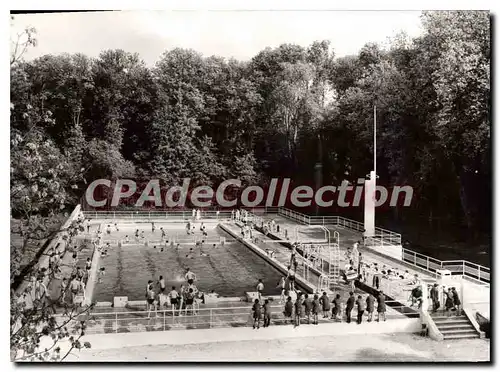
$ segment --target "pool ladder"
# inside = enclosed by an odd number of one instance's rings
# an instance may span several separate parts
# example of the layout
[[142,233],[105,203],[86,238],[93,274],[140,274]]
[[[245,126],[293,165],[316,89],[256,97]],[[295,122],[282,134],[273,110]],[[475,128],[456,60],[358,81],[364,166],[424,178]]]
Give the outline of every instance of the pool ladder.
[[318,281],[318,291],[322,291],[330,289],[329,288],[330,282],[330,278],[326,275],[325,274],[321,274]]

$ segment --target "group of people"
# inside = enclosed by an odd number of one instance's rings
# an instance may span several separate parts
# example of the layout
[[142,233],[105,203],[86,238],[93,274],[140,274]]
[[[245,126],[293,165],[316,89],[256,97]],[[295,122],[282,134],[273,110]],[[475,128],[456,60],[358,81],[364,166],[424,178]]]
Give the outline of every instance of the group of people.
[[[196,226],[190,221],[189,220],[186,224],[186,231],[187,235],[194,235],[196,231]],[[199,229],[203,237],[209,236],[206,230],[206,227],[202,221]]]
[[172,286],[170,292],[166,293],[166,286],[164,276],[160,276],[156,283],[151,280],[148,281],[145,294],[146,300],[146,306],[148,313],[148,318],[150,318],[153,311],[157,317],[157,310],[159,310],[163,307],[172,311],[172,315],[175,316],[177,311],[178,316],[182,316],[183,309],[186,316],[190,310],[192,315],[196,315],[200,303],[204,302],[204,294],[200,292],[195,284],[196,276],[189,268],[187,268],[184,277],[187,283],[183,283],[178,291],[175,286]]
[[[451,316],[455,310],[457,316],[461,314],[461,303],[457,289],[455,287],[451,287],[447,288],[443,286],[443,290],[444,306],[443,310],[447,316]],[[441,307],[441,303],[439,293],[439,286],[436,282],[430,290],[430,296],[432,303],[432,312],[434,313],[438,311]]]
[[231,220],[239,221],[245,223],[245,225],[248,221],[249,220],[248,215],[248,211],[247,211],[243,209],[238,209],[236,210],[232,210],[231,213]]
[[[342,314],[345,307],[345,321],[351,324],[351,315],[354,308],[357,310],[356,323],[360,325],[363,321],[363,317],[366,312],[368,322],[374,320],[378,322],[381,320],[386,321],[386,311],[385,296],[382,290],[375,295],[368,294],[365,299],[359,294],[356,298],[353,291],[349,293],[349,297],[344,306],[340,294],[336,294],[335,298],[331,301],[326,292],[323,292],[321,296],[317,293],[312,295],[300,292],[290,292],[295,298],[288,296],[283,308],[283,314],[285,318],[285,322],[293,323],[297,328],[305,320],[310,324],[317,325],[320,317],[341,322],[343,319]],[[265,299],[263,303],[260,295],[254,302],[252,307],[253,329],[260,329],[260,321],[263,320],[263,326],[268,328],[272,316],[271,305],[269,299]],[[374,319],[375,310],[378,316]]]

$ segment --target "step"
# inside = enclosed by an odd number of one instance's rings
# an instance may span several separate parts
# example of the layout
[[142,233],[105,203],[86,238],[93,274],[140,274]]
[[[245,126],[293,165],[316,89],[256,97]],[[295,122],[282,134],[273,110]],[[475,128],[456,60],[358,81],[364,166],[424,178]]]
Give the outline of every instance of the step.
[[473,326],[469,323],[460,323],[456,324],[441,324],[437,325],[437,326],[439,330],[456,329],[468,329],[472,327]]
[[462,339],[471,339],[480,338],[480,336],[476,333],[476,334],[472,335],[474,334],[467,335],[469,334],[463,335],[450,335],[444,336],[444,340]]
[[431,319],[435,322],[434,323],[453,322],[461,323],[464,322],[468,322],[469,320],[469,319],[465,317],[461,318],[453,317],[448,318],[444,317],[442,318],[433,318]]
[[469,333],[477,334],[476,330],[473,328],[471,329],[465,329],[467,330],[462,329],[444,330],[439,329],[442,334],[444,335],[463,334],[471,334]]
[[456,323],[458,324],[463,323],[469,323],[469,319],[465,318],[444,318],[440,319],[433,319],[434,323],[437,324]]
[[464,315],[457,316],[453,315],[452,316],[440,315],[432,315],[431,318],[435,320],[440,320],[451,319],[458,320],[462,319],[466,319],[468,318]]

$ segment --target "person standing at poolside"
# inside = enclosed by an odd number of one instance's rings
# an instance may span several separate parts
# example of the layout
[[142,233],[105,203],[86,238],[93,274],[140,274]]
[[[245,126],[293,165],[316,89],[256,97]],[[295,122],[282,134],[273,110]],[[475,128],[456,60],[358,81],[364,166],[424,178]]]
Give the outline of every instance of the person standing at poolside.
[[284,310],[283,312],[285,319],[285,323],[288,318],[292,323],[293,305],[292,298],[289,296],[284,306]]
[[259,279],[256,289],[257,291],[259,301],[262,302],[262,293],[264,289],[264,285],[262,281],[262,279]]
[[350,292],[350,296],[347,301],[346,306],[346,322],[349,323],[351,322],[351,313],[354,307],[355,303],[354,293],[352,292]]
[[451,288],[449,288],[447,292],[446,289],[444,292],[446,316],[450,317],[452,314],[452,310],[454,307],[453,294]]
[[312,324],[318,325],[318,316],[320,309],[321,304],[320,306],[319,298],[317,294],[315,294],[313,299],[312,306],[313,323]]
[[174,285],[168,295],[170,300],[171,308],[173,316],[175,316],[175,311],[179,303],[179,299],[180,295],[179,294],[176,290],[176,288]]
[[372,321],[372,318],[374,310],[375,297],[370,293],[367,297],[366,300],[366,310],[368,314],[368,318],[367,321],[370,322]]
[[280,291],[280,298],[279,302],[280,304],[284,302],[285,300],[286,279],[287,278],[283,277],[282,276],[278,284],[278,287]]
[[362,318],[364,311],[365,305],[361,295],[359,295],[357,301],[356,300],[357,310],[357,324],[361,324],[362,322]]
[[266,299],[263,306],[264,318],[264,323],[263,327],[269,327],[271,318],[271,306],[268,299]]
[[454,305],[456,309],[457,313],[456,315],[459,316],[461,315],[461,301],[460,301],[458,293],[455,287],[452,287],[451,290],[453,298]]
[[90,276],[91,267],[92,263],[90,257],[88,257],[86,261],[85,266],[87,276],[87,280],[89,280]]
[[295,316],[295,327],[301,326],[300,325],[300,321],[304,316],[304,308],[302,304],[303,300],[302,301],[302,296],[303,295],[299,294],[294,304]]
[[333,304],[332,311],[332,315],[331,319],[338,320],[339,320],[339,316],[341,313],[341,299],[340,294],[337,294],[332,302]]
[[380,291],[377,300],[378,303],[377,308],[378,315],[377,318],[377,323],[378,321],[379,323],[381,314],[385,322],[386,320],[386,311],[385,296],[383,292],[384,291]]
[[192,315],[194,315],[194,305],[195,295],[193,289],[194,288],[188,288],[186,292],[186,297],[185,295],[186,301],[185,314],[187,317],[188,309],[189,307],[191,310]]
[[258,329],[260,328],[261,308],[261,306],[258,299],[255,299],[254,304],[252,308],[253,322],[253,329],[257,328]]
[[328,315],[330,311],[330,301],[328,297],[326,292],[323,292],[323,293],[319,301],[322,307],[323,314],[323,318],[328,318]]
[[291,291],[295,291],[295,272],[289,265],[287,269],[288,269],[287,278],[288,280],[290,285],[290,289]]
[[191,271],[190,272],[190,268],[188,268],[186,269],[185,278],[186,280],[189,285],[193,284],[196,279],[196,275]]
[[164,276],[159,276],[159,280],[158,282],[160,293],[164,293],[164,292],[166,288],[165,281],[163,277]]
[[308,324],[311,324],[310,318],[312,309],[312,301],[309,297],[307,293],[304,296],[304,300],[303,304],[304,308],[305,316],[307,318],[308,322]]
[[70,281],[71,300],[72,304],[75,304],[75,299],[78,294],[79,289],[80,287],[80,283],[76,275],[74,277],[73,275],[71,282]]
[[148,284],[146,295],[147,305],[148,316],[146,317],[150,318],[150,314],[152,309],[154,309],[155,315],[157,317],[155,299],[156,298],[155,293],[152,287],[152,283],[150,284]]
[[434,313],[438,310],[440,306],[439,299],[438,285],[436,282],[432,287],[430,291],[430,297],[432,301],[432,312]]

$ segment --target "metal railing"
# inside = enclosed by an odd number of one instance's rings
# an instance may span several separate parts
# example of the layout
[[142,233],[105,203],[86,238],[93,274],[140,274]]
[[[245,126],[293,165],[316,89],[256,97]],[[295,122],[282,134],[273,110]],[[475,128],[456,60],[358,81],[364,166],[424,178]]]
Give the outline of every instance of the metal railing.
[[[437,270],[447,269],[454,275],[462,275],[471,280],[475,280],[481,283],[490,283],[490,268],[467,261],[463,260],[453,261],[443,261],[403,248],[402,251],[402,257],[394,257],[421,269],[426,271],[434,277]],[[279,215],[301,223],[309,225],[314,224],[333,225],[342,227],[357,231],[364,231],[364,226],[361,222],[338,216],[310,216],[281,207],[276,210]],[[402,239],[400,234],[384,229],[376,227],[374,236],[366,237],[365,244],[368,246],[401,246]]]
[[[107,219],[134,220],[145,219],[149,220],[154,219],[179,220],[187,220],[192,219],[192,210],[175,210],[161,211],[155,210],[157,211],[83,211],[85,218],[96,219]],[[215,211],[212,210],[208,211],[201,211],[201,219],[225,219],[230,218],[232,212],[228,211]]]
[[452,261],[441,261],[442,268],[450,271],[454,275],[462,275],[467,278],[471,278],[471,279],[489,283],[490,281],[490,268],[467,261],[463,260],[456,260]]
[[466,278],[480,283],[487,284],[490,282],[490,269],[487,267],[463,260],[443,261],[403,248],[403,253],[402,260],[421,269],[425,270],[431,274],[436,275],[437,270],[449,270],[452,275],[461,275]]
[[[86,334],[116,333],[150,331],[163,331],[179,329],[198,329],[239,327],[252,326],[253,321],[251,307],[198,308],[194,314],[190,309],[186,314],[184,309],[181,317],[177,309],[174,316],[172,310],[164,309],[150,312],[145,311],[111,312],[93,313],[79,317],[76,321],[86,320]],[[283,311],[283,305],[271,305],[271,322],[274,326],[290,322],[290,318],[285,318]],[[404,313],[412,315],[405,306],[391,306],[396,312],[392,311],[386,315],[388,319],[400,319],[408,317]],[[335,321],[328,319],[323,319],[320,311],[319,320],[324,323],[331,323]],[[55,318],[61,322],[66,319],[62,315]],[[357,312],[355,308],[351,316],[355,319]],[[301,320],[307,320],[304,316]],[[261,326],[263,318],[262,313]]]
[[[360,232],[364,232],[364,223],[339,216],[311,216],[280,207],[277,211],[278,215],[283,216],[300,223],[310,225],[333,225],[349,229]],[[401,234],[393,232],[392,231],[376,227],[374,236],[370,237],[370,243],[377,245],[401,245]]]

